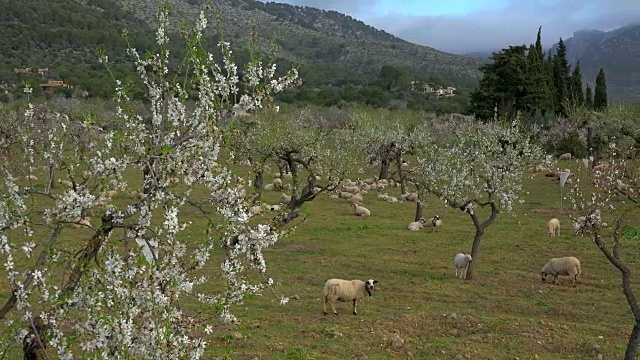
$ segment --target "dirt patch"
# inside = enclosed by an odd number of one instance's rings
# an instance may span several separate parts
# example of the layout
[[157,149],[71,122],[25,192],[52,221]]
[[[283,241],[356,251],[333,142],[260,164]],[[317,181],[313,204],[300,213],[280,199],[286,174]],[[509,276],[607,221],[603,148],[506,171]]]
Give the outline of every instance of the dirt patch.
[[282,242],[280,241],[270,247],[270,249],[277,250],[318,250],[316,251],[326,250],[326,248],[318,246],[318,245],[306,242]]
[[543,208],[539,208],[533,209],[529,212],[533,213],[552,214],[557,215],[561,215],[561,211],[557,208],[553,207],[541,207]]

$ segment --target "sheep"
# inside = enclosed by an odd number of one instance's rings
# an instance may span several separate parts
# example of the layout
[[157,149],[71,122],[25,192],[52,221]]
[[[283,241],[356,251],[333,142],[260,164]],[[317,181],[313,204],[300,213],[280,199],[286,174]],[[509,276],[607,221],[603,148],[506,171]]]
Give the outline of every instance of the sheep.
[[71,181],[67,180],[58,179],[58,183],[68,188],[73,188],[73,183]]
[[455,273],[456,277],[463,279],[466,277],[467,270],[469,265],[473,260],[470,254],[459,253],[455,255],[454,259]]
[[70,224],[72,228],[76,228],[76,229],[80,228],[89,227],[90,229],[91,225],[89,220],[87,217],[83,218],[77,217],[79,218],[75,218],[73,222]]
[[339,193],[339,197],[342,199],[350,199],[355,194],[348,192],[344,191],[340,191]]
[[581,273],[580,261],[574,257],[564,257],[560,258],[553,258],[547,263],[543,266],[540,273],[541,277],[541,281],[545,281],[547,276],[554,276],[554,284],[558,285],[557,277],[560,275],[569,276],[572,280],[572,286],[576,288],[576,282]]
[[281,196],[281,201],[280,203],[285,205],[291,203],[292,199],[292,197],[291,196],[284,193],[282,193]]
[[263,186],[263,190],[268,191],[273,191],[275,190],[275,186],[271,183],[270,184],[266,184]]
[[554,237],[559,236],[560,226],[560,222],[557,218],[553,218],[548,222],[547,227],[547,232],[549,237]]
[[361,191],[360,187],[356,186],[344,186],[344,191],[347,192],[355,194],[360,192]]
[[354,203],[351,205],[354,207],[356,216],[367,217],[371,216],[371,214],[370,210],[364,207]]
[[357,302],[362,299],[367,295],[372,296],[372,291],[379,280],[370,279],[365,281],[357,280],[346,280],[333,278],[326,281],[323,291],[323,311],[324,315],[328,314],[326,306],[328,302],[333,310],[333,314],[338,315],[334,305],[335,301],[346,302],[353,302],[353,314],[357,316]]
[[273,185],[275,190],[281,190],[285,187],[284,186],[282,179],[278,178],[274,178],[272,182],[272,186]]
[[408,230],[413,231],[418,231],[423,229],[424,224],[426,221],[426,219],[422,217],[418,220],[419,221],[411,222],[408,226]]
[[38,178],[34,175],[27,175],[24,177],[25,181],[38,181]]
[[355,204],[355,203],[359,204],[363,202],[364,202],[363,195],[361,192],[359,192],[350,197],[347,201],[350,203]]
[[418,194],[414,192],[412,193],[401,194],[400,199],[402,201],[408,201],[413,202],[418,200]]
[[270,211],[281,211],[281,206],[276,204],[277,205],[273,205],[269,206]]
[[429,227],[436,228],[434,227],[439,227],[443,225],[442,221],[439,216],[440,215],[435,215],[435,216],[429,219]]
[[264,208],[260,205],[254,205],[249,208],[249,212],[253,215],[258,215],[262,213],[263,209]]
[[571,160],[572,156],[572,154],[570,153],[564,153],[559,156],[559,160]]

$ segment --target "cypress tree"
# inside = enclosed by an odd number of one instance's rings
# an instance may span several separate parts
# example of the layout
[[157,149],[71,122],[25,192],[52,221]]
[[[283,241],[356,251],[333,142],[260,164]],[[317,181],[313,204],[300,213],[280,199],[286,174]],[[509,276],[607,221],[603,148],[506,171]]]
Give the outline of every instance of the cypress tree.
[[584,105],[584,97],[582,79],[582,75],[579,61],[578,61],[571,76],[571,90],[572,94],[571,99],[575,107],[580,107]]
[[589,109],[593,109],[593,99],[592,90],[591,88],[587,83],[586,87],[585,96],[585,106]]
[[566,116],[567,114],[567,107],[569,99],[569,90],[570,66],[566,57],[567,50],[563,40],[560,37],[557,48],[556,54],[553,59],[554,73],[554,82],[556,90],[555,108],[558,114]]
[[606,80],[603,68],[600,68],[599,72],[596,78],[596,83],[593,102],[594,104],[594,109],[600,111],[607,109],[607,95]]

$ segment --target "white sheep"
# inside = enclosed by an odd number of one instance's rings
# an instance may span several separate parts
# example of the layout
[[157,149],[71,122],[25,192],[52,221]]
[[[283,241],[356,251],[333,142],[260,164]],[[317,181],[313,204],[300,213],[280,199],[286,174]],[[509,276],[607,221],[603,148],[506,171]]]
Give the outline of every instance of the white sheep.
[[440,215],[435,215],[435,216],[429,219],[428,224],[429,222],[429,227],[436,228],[434,227],[439,227],[443,225],[442,221],[439,216]]
[[572,154],[570,153],[564,153],[559,156],[559,160],[571,160],[572,156]]
[[553,218],[548,222],[547,227],[547,232],[549,237],[554,237],[559,236],[560,228],[560,222],[557,218]]
[[333,314],[338,315],[334,305],[335,301],[348,302],[353,302],[353,314],[357,316],[357,302],[362,299],[367,295],[372,296],[372,291],[378,282],[377,280],[371,279],[366,281],[356,280],[346,280],[333,278],[326,281],[323,291],[323,312],[326,316],[328,314],[326,306],[328,302],[333,310]]
[[265,184],[263,187],[264,190],[267,191],[273,191],[275,190],[275,186],[271,183],[269,184]]
[[414,192],[412,193],[406,193],[401,195],[400,197],[400,201],[405,201],[414,202],[418,200],[418,193]]
[[272,184],[275,190],[282,190],[284,186],[283,187],[283,183],[282,179],[278,178],[274,178],[272,182]]
[[24,177],[25,181],[38,181],[38,178],[34,175],[27,175]]
[[367,217],[371,216],[371,214],[370,210],[364,207],[354,203],[351,205],[354,207],[356,216]]
[[420,218],[418,221],[412,222],[408,225],[408,230],[413,231],[417,231],[422,230],[426,221],[426,219],[424,218]]
[[573,257],[563,257],[561,258],[553,258],[546,264],[542,267],[540,275],[541,275],[541,281],[545,281],[547,276],[554,276],[554,284],[558,284],[557,278],[559,275],[568,276],[572,279],[572,286],[575,287],[576,286],[576,282],[581,273],[581,269],[580,262],[577,258]]
[[269,206],[270,211],[281,211],[281,206],[276,204],[274,205]]
[[363,194],[360,192],[359,192],[350,197],[347,201],[350,203],[354,204],[355,203],[359,204],[363,202],[364,202]]
[[284,193],[282,193],[281,196],[281,202],[279,203],[286,205],[292,202],[292,197],[291,196]]
[[73,228],[77,228],[76,229],[80,228],[91,227],[91,224],[88,217],[82,218],[78,217],[74,219],[74,221],[69,225]]
[[473,260],[470,254],[459,253],[455,255],[454,259],[455,273],[456,277],[459,277],[463,279],[466,277],[467,270],[469,265]]

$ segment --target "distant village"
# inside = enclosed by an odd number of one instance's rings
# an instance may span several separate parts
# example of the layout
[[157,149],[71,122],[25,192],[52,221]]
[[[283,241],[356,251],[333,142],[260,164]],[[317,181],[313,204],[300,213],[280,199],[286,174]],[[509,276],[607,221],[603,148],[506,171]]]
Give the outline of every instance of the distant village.
[[411,81],[411,90],[413,91],[436,95],[438,97],[448,97],[455,96],[456,88],[452,87],[447,87],[445,88],[441,86],[427,83],[423,83],[419,81]]
[[[51,80],[46,83],[39,84],[45,94],[53,94],[56,88],[60,87],[67,88],[72,88],[73,86],[65,84],[63,80]],[[39,75],[46,79],[50,74],[50,70],[47,68],[14,68],[14,73],[19,74],[24,74]]]

